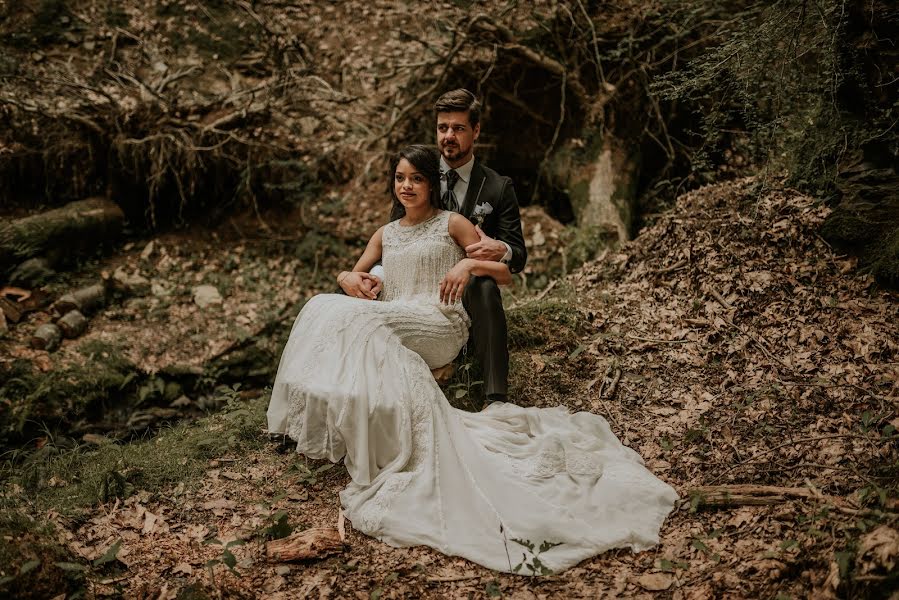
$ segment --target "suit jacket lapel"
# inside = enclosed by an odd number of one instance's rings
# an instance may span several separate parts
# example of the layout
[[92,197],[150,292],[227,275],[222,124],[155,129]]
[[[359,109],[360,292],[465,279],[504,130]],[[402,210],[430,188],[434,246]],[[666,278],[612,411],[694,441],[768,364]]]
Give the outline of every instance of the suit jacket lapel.
[[467,218],[471,219],[472,213],[476,204],[477,204],[486,178],[486,175],[477,158],[476,158],[472,169],[471,176],[462,209],[461,214]]

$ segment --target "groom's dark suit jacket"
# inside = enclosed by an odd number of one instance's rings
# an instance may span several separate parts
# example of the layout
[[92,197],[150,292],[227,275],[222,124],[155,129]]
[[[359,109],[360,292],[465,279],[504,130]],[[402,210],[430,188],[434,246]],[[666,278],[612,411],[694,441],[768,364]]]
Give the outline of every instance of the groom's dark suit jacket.
[[475,158],[464,203],[460,212],[470,220],[476,222],[473,216],[476,205],[488,203],[492,208],[492,212],[484,217],[481,228],[489,237],[508,243],[512,251],[512,257],[509,264],[510,272],[515,273],[520,272],[525,266],[527,254],[523,236],[518,203],[511,179],[500,175]]

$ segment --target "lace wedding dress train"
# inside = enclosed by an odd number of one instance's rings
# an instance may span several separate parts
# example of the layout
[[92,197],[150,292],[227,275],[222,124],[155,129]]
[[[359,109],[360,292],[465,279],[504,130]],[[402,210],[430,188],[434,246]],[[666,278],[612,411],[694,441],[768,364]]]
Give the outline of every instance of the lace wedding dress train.
[[467,341],[469,320],[460,303],[441,305],[437,292],[440,279],[464,254],[448,234],[448,211],[409,228],[392,221],[383,233],[383,262],[386,285],[379,302],[338,295],[318,295],[309,301],[298,316],[282,356],[268,411],[269,432],[284,433],[297,442],[297,451],[311,458],[343,460],[353,480],[339,498],[354,528],[394,546],[427,545],[449,555],[458,555],[495,570],[510,571],[535,554],[524,545],[533,544],[541,563],[555,573],[613,547],[644,549],[657,543],[659,528],[678,498],[674,490],[646,470],[638,454],[620,443],[603,417],[584,412],[573,414],[561,407],[547,409],[525,408],[508,403],[494,403],[478,414],[452,409],[429,371],[450,362]]

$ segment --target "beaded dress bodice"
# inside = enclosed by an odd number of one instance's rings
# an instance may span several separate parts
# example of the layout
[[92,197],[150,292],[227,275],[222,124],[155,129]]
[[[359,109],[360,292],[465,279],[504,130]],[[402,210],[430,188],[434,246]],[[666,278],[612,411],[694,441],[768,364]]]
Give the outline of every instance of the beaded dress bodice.
[[385,286],[382,299],[388,301],[417,299],[428,303],[439,303],[439,284],[444,275],[466,255],[448,232],[449,219],[452,213],[448,211],[441,211],[430,219],[413,226],[403,226],[396,220],[385,226],[382,241],[382,259],[385,275]]

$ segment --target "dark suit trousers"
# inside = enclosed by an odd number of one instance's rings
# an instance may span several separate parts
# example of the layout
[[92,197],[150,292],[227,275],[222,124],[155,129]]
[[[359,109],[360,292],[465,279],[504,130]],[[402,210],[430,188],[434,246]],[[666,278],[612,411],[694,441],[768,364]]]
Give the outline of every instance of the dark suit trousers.
[[473,277],[466,287],[463,297],[463,305],[471,318],[470,342],[482,367],[484,379],[484,390],[486,394],[507,394],[507,385],[509,366],[509,354],[507,344],[507,325],[499,287],[491,277]]

